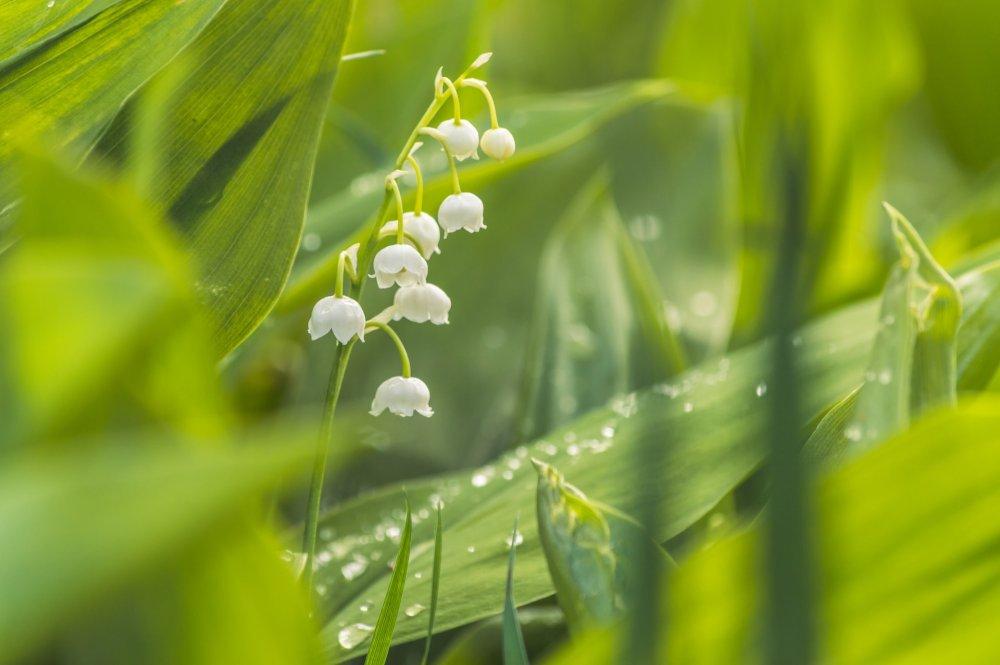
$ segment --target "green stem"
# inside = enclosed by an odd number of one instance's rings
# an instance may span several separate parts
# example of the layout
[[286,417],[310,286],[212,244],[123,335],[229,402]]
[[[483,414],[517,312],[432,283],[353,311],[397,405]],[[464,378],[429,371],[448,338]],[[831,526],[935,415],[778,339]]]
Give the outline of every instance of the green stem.
[[397,244],[404,244],[404,207],[400,191],[395,179],[391,179],[388,184],[391,189],[396,202],[397,214],[398,219],[396,233]]
[[322,494],[330,448],[330,441],[334,416],[351,352],[357,339],[353,339],[345,346],[337,346],[335,353],[334,370],[331,374],[327,392],[321,429],[317,442],[307,507],[306,526],[303,536],[303,551],[305,555],[305,566],[302,579],[304,586],[311,594],[313,573],[317,541],[319,512],[321,508]]
[[346,264],[346,256],[342,251],[338,258],[338,264],[335,285],[335,297],[339,298],[343,297],[344,283],[344,275]]
[[409,155],[405,161],[410,164],[414,171],[416,178],[416,190],[414,202],[414,215],[419,217],[422,212],[424,188],[424,184],[422,172],[418,162],[413,155]]
[[390,338],[394,343],[398,351],[401,363],[401,373],[404,378],[409,378],[411,375],[411,368],[408,355],[402,341],[394,330],[387,324],[380,321],[370,320],[366,322],[366,332],[369,327],[383,330]]
[[442,77],[442,81],[449,91],[453,102],[454,120],[454,124],[458,125],[461,121],[461,111],[459,94],[454,82],[450,79],[446,77]]
[[477,89],[484,97],[488,105],[491,124],[491,128],[495,129],[499,128],[498,118],[494,100],[485,83],[481,81],[476,80],[474,81],[466,81],[462,82],[462,87],[469,87]]

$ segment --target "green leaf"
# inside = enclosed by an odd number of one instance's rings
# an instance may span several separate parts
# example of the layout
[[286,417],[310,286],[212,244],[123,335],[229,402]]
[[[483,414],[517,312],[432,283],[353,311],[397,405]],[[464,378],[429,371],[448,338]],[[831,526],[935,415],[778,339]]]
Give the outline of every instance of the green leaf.
[[579,489],[565,482],[563,476],[553,467],[538,460],[532,460],[538,472],[537,511],[540,538],[557,597],[571,629],[575,631],[591,626],[610,623],[627,609],[627,601],[638,593],[636,571],[632,570],[635,545],[647,546],[656,553],[649,559],[667,564],[669,559],[661,548],[652,541],[641,526],[625,515],[589,500]]
[[[651,536],[663,543],[695,523],[760,466],[768,421],[760,401],[770,398],[760,385],[769,372],[770,352],[763,342],[699,366],[672,381],[638,394],[626,395],[527,446],[519,447],[482,468],[406,484],[414,507],[414,553],[410,569],[423,575],[406,586],[403,603],[424,602],[429,592],[433,527],[428,519],[436,499],[445,500],[443,561],[436,631],[446,630],[500,612],[507,535],[496,526],[534,509],[532,492],[537,480],[527,461],[533,456],[559,468],[573,485],[586,488],[594,499],[610,506],[634,506],[638,497],[654,494],[634,483],[626,471],[633,462],[636,445],[669,430],[672,445],[650,477],[657,477],[667,520]],[[397,535],[402,515],[395,513],[399,488],[391,487],[352,500],[326,514],[321,521],[321,554],[316,580],[327,586],[324,635],[330,661],[345,660],[359,651],[341,648],[336,641],[338,626],[364,621],[363,600],[381,595],[388,580],[380,561],[391,557],[392,535]],[[800,373],[802,426],[860,384],[878,323],[877,302],[867,301],[838,311],[803,328],[794,340]],[[520,527],[524,540],[519,553],[518,599],[525,604],[553,593],[535,524],[526,521]],[[958,367],[965,367],[968,355],[982,352],[975,341],[995,334],[1000,317],[967,317],[959,338]],[[988,270],[974,278],[961,276],[958,284],[971,284],[980,293],[1000,294],[1000,271]],[[401,616],[394,640],[400,642],[423,638],[427,623]]]
[[[434,665],[494,665],[502,660],[502,617],[498,616],[486,620],[470,628],[450,643],[446,652],[434,662]],[[533,607],[522,607],[518,613],[527,650],[531,652],[539,652],[551,644],[554,638],[565,637],[565,625],[562,613],[557,607]]]
[[[570,147],[592,135],[601,125],[629,108],[674,94],[674,84],[661,80],[625,83],[597,89],[531,97],[506,103],[506,125],[517,137],[517,152],[505,162],[484,161],[463,163],[460,172],[464,190],[474,191],[503,174],[509,174]],[[339,250],[354,242],[376,210],[383,194],[384,169],[359,176],[345,191],[313,203],[310,207],[305,231],[313,247],[322,247],[324,251],[301,252],[296,262],[286,292],[278,308],[283,311],[310,305],[333,284]],[[427,145],[419,155],[424,158],[426,200],[434,206],[450,192],[450,178],[445,160],[428,156],[431,147]]]
[[0,124],[5,130],[0,145],[0,230],[6,230],[3,216],[16,197],[16,174],[11,166],[15,141],[21,145],[42,142],[59,150],[75,161],[84,157],[129,96],[167,63],[199,33],[222,5],[223,0],[178,3],[174,0],[122,0],[70,30],[0,65]]
[[212,366],[205,322],[190,292],[191,275],[177,241],[152,211],[128,188],[84,173],[71,173],[69,167],[30,152],[19,159],[23,198],[16,230],[22,240],[0,265],[0,315],[3,321],[0,357],[6,356],[0,403],[0,430],[6,443],[58,438],[69,433],[78,438],[132,412],[189,434],[208,435],[219,432],[218,421],[223,408]]
[[515,518],[514,528],[511,535],[510,542],[504,603],[502,615],[503,653],[503,659],[504,665],[528,665],[528,659],[514,597],[514,573],[516,553],[520,536]]
[[431,592],[427,634],[421,665],[426,665],[428,662],[434,629],[439,593],[441,566],[442,536],[443,526],[441,513],[442,507],[440,502],[436,508],[436,524],[434,538],[434,557],[432,573]]
[[0,62],[44,40],[52,37],[80,23],[122,0],[69,0],[57,3],[39,2],[35,0],[8,0],[0,6]]
[[[227,3],[179,61],[159,76],[181,81],[164,119],[153,199],[161,205],[190,247],[199,273],[199,294],[213,316],[217,355],[225,355],[243,340],[269,312],[282,288],[299,244],[317,148],[353,4],[352,0],[295,0],[278,3],[258,0]],[[99,150],[125,164],[129,144],[129,118],[141,100],[127,107],[103,140]]]
[[[1000,561],[994,546],[1000,536],[1000,526],[995,517],[1000,498],[1000,402],[993,396],[928,416],[913,427],[817,481],[813,522],[819,562],[817,585],[824,635],[817,658],[824,662],[994,662],[1000,655],[995,635]],[[671,623],[667,651],[659,656],[661,662],[685,661],[694,653],[703,662],[754,662],[760,657],[760,616],[764,591],[758,565],[765,542],[758,526],[692,555],[666,581]],[[570,644],[547,661],[550,665],[601,663],[614,652],[614,635],[591,635]]]
[[234,518],[245,510],[247,500],[273,488],[275,483],[306,467],[311,449],[307,438],[284,431],[239,437],[239,448],[198,450],[198,443],[160,434],[139,432],[103,441],[103,454],[91,453],[92,442],[78,440],[74,449],[58,455],[9,457],[0,471],[0,576],[5,598],[0,610],[0,663],[18,658],[37,646],[66,620],[82,615],[87,609],[138,576],[154,571],[157,563],[168,559],[226,519]]
[[365,660],[365,665],[384,665],[387,658],[400,607],[405,586],[410,554],[412,523],[410,507],[407,500],[406,514],[398,552],[390,581],[387,588]]
[[962,310],[961,297],[953,280],[935,261],[913,228],[898,211],[886,204],[901,258],[891,271],[882,295],[878,331],[865,374],[865,381],[857,394],[835,406],[819,425],[806,446],[807,451],[822,451],[823,456],[849,454],[869,447],[875,442],[906,428],[912,419],[932,406],[955,403],[956,387],[956,337]]
[[[684,369],[683,351],[663,317],[661,303],[649,266],[625,230],[608,193],[607,176],[599,175],[586,184],[547,240],[537,281],[534,328],[528,353],[524,395],[521,407],[520,436],[526,440],[539,436],[602,404],[616,394],[644,387]],[[599,269],[602,280],[582,280],[579,276]]]

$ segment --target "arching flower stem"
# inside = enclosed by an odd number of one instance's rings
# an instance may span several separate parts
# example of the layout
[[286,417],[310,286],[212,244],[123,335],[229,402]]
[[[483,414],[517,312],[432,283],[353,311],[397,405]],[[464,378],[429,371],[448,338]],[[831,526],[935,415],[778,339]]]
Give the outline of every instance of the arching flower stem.
[[446,155],[448,160],[451,176],[453,193],[458,194],[462,192],[457,167],[457,161],[450,149],[445,138],[438,129],[429,127],[425,127],[420,130],[421,134],[432,137],[440,144]]
[[405,378],[411,377],[411,368],[409,358],[403,342],[396,332],[387,324],[381,321],[372,319],[366,322],[366,333],[369,332],[369,327],[373,331],[377,329],[383,330],[390,338],[396,346],[400,358],[401,366],[401,375]]
[[407,156],[406,161],[413,169],[416,179],[416,189],[413,210],[415,216],[419,216],[422,212],[422,208],[424,191],[424,184],[423,175],[418,160],[411,154]]
[[400,190],[394,178],[391,178],[387,180],[387,187],[390,188],[395,200],[397,212],[397,219],[396,240],[397,244],[404,244],[404,206]]
[[488,106],[490,116],[491,128],[495,129],[499,127],[498,117],[494,100],[488,89],[486,82],[478,79],[466,79],[461,82],[461,87],[469,87],[478,90],[484,97]]
[[440,77],[440,81],[446,88],[450,94],[452,100],[454,120],[455,124],[459,124],[461,121],[461,109],[459,95],[456,85],[449,77]]

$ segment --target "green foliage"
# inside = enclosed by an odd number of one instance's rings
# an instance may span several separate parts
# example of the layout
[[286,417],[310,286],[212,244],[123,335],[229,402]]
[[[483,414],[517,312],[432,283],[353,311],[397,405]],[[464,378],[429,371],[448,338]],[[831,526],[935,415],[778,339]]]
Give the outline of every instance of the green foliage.
[[442,560],[443,526],[441,513],[442,508],[439,503],[436,509],[436,522],[434,538],[434,555],[432,571],[431,593],[428,622],[428,632],[420,665],[427,665],[429,658],[433,635],[439,595],[439,590]]
[[[820,658],[837,662],[988,662],[998,657],[997,642],[979,631],[985,624],[996,624],[998,560],[988,553],[999,534],[993,518],[997,501],[999,405],[995,398],[986,398],[953,411],[940,412],[818,481],[814,498],[817,509],[815,534],[821,554],[819,567],[820,611],[825,635]],[[672,631],[660,658],[670,662],[733,662],[758,658],[760,642],[753,616],[763,590],[756,569],[762,546],[761,530],[755,527],[692,555],[666,581]],[[584,637],[555,655],[546,663],[604,663],[614,652],[614,636],[607,632]]]
[[502,619],[502,629],[503,659],[504,665],[528,665],[528,658],[516,606],[514,595],[514,582],[516,551],[518,546],[519,534],[516,518],[510,540],[509,553]]
[[538,531],[556,594],[571,629],[580,630],[589,626],[608,623],[621,615],[630,599],[643,592],[638,587],[638,576],[632,566],[638,559],[635,546],[646,547],[653,551],[652,560],[665,565],[670,561],[663,550],[650,539],[641,526],[627,516],[607,506],[600,505],[588,499],[580,490],[568,484],[557,470],[541,461],[532,460],[538,472],[537,511]]
[[388,656],[391,641],[400,607],[403,591],[405,586],[411,548],[412,522],[410,507],[407,503],[399,549],[392,571],[392,575],[386,591],[365,660],[365,665],[384,665]]

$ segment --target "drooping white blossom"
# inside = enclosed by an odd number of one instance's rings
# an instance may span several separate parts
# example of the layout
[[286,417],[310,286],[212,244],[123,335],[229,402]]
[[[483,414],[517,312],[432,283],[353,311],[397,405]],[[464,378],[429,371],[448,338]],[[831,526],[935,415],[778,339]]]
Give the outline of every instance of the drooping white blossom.
[[448,323],[448,316],[451,305],[451,300],[443,290],[434,284],[426,283],[413,286],[403,287],[397,290],[394,297],[393,316],[395,320],[405,319],[418,323],[429,321],[438,325]]
[[373,264],[377,283],[380,288],[389,288],[395,284],[402,286],[409,286],[422,283],[426,280],[428,269],[426,261],[414,247],[404,244],[393,244],[382,249],[376,254]]
[[365,315],[359,303],[350,297],[344,296],[327,296],[318,301],[314,307],[307,328],[312,340],[316,340],[331,332],[341,344],[347,344],[355,335],[364,342]]
[[[411,212],[405,212],[404,217],[404,231],[412,236],[419,243],[424,258],[429,260],[434,253],[440,253],[440,228],[434,218],[426,212],[421,212],[419,216]],[[387,235],[396,232],[398,225],[397,220],[392,220],[385,223],[382,228]]]
[[477,196],[469,192],[463,192],[450,195],[443,200],[438,212],[438,220],[446,232],[453,232],[463,228],[470,233],[474,233],[485,227],[484,221],[484,208],[482,200]]
[[505,160],[514,154],[515,150],[515,141],[511,132],[505,128],[500,127],[496,128],[492,128],[483,133],[481,140],[480,145],[484,153],[490,157],[497,160]]
[[457,122],[453,119],[448,119],[439,124],[437,128],[443,136],[448,148],[457,160],[461,161],[475,155],[479,140],[479,133],[473,124],[467,120],[463,119]]
[[415,377],[407,377],[397,376],[386,380],[378,388],[371,405],[370,414],[376,416],[380,415],[385,409],[396,415],[407,417],[412,416],[414,412],[426,417],[433,416],[433,411],[429,404],[430,396],[429,389],[423,381]]

